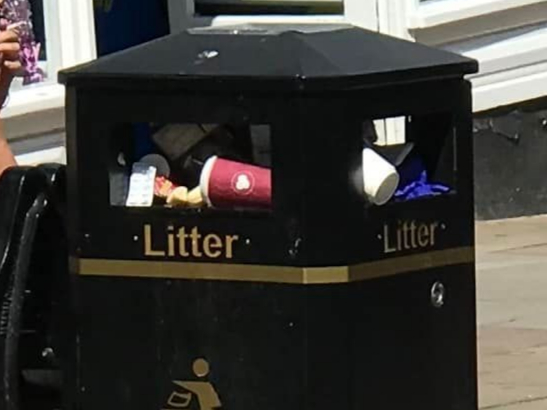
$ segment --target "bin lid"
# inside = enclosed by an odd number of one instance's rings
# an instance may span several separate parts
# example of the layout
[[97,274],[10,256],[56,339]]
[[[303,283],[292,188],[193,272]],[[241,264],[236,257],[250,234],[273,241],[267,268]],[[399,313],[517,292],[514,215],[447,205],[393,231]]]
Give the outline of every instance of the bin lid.
[[341,90],[412,81],[451,77],[460,77],[477,71],[478,65],[476,61],[460,55],[348,25],[310,25],[253,24],[191,29],[146,43],[61,72],[58,80],[67,85],[82,85],[120,87],[146,86],[156,88],[181,86],[186,89],[240,91],[244,89],[257,90],[271,89],[280,90]]

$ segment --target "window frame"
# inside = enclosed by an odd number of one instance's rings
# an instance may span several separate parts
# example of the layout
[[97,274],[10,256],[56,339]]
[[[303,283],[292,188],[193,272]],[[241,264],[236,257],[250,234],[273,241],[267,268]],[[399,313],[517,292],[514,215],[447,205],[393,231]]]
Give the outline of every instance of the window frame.
[[423,2],[419,0],[410,0],[410,14],[408,24],[408,29],[416,29],[432,27],[456,22],[467,19],[480,17],[497,12],[516,9],[544,2],[546,0],[467,0],[463,2],[460,0],[436,0]]
[[[473,85],[473,109],[476,113],[541,97],[547,96],[547,0],[434,0],[430,2],[420,2],[420,0],[375,0],[380,4],[379,11],[380,31],[392,35],[455,51],[479,60],[480,73],[469,77]],[[527,27],[529,32],[522,32],[522,27]],[[544,23],[544,27],[534,24]]]

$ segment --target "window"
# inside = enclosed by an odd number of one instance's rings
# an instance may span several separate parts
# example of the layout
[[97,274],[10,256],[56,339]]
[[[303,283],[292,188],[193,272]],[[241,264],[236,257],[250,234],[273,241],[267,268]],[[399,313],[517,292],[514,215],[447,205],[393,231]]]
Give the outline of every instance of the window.
[[379,0],[379,20],[380,28],[383,32],[461,53],[476,59],[480,62],[480,73],[472,77],[474,89],[474,111],[482,111],[547,95],[547,26],[546,22],[547,8],[547,0],[410,0],[406,1],[392,0]]
[[487,17],[494,13],[510,11],[513,13],[520,13],[523,7],[538,5],[545,1],[543,0],[439,0],[416,0],[407,2],[410,4],[410,19],[409,28],[424,28],[453,23],[459,21],[474,18]]
[[333,23],[348,22],[371,29],[377,29],[377,13],[376,0],[169,0],[169,6],[170,20],[172,31],[180,31],[190,27],[239,23]]
[[337,0],[244,0],[196,0],[195,5],[196,14],[201,15],[240,14],[240,15],[251,14],[279,14],[283,15],[324,14],[343,14],[343,0]]
[[[369,29],[462,53],[479,60],[482,71],[473,77],[475,111],[481,111],[547,95],[547,0],[165,0],[168,5],[171,28],[173,32],[198,26],[264,22],[281,23],[336,23],[347,22]],[[56,109],[60,112],[64,101],[63,88],[56,83],[56,73],[61,68],[71,66],[91,59],[96,55],[93,14],[93,2],[100,4],[108,11],[116,0],[28,0],[33,11],[33,32],[36,42],[40,44],[37,63],[44,75],[40,81],[24,85],[21,79],[14,82],[8,106],[2,112],[3,118]],[[399,141],[404,133],[402,123],[396,119],[377,123],[381,138],[388,144]]]

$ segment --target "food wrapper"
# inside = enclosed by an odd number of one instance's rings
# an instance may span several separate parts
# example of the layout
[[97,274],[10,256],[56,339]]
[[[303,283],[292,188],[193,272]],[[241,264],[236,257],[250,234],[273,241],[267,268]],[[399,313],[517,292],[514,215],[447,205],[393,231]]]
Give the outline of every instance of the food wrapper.
[[155,178],[154,193],[155,196],[162,199],[167,199],[172,192],[178,187],[164,176],[160,176]]
[[197,187],[193,189],[188,193],[188,197],[187,199],[189,206],[196,207],[200,207],[206,205],[205,201],[202,195],[201,188],[202,187],[198,186]]
[[167,198],[167,204],[171,206],[178,207],[183,207],[188,205],[188,189],[185,187],[177,187],[172,191]]

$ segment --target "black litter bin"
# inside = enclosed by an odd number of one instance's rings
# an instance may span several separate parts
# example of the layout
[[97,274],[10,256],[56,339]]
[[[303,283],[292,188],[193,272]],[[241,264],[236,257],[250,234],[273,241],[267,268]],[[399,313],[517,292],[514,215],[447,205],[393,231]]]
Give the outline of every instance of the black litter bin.
[[[60,78],[67,87],[68,195],[69,244],[75,303],[75,361],[70,386],[72,406],[84,410],[104,409],[159,410],[224,408],[241,410],[362,409],[472,410],[477,408],[471,91],[463,75],[477,71],[475,60],[348,26],[313,26],[250,25],[189,30],[62,72]],[[171,171],[161,171],[175,186],[184,185],[199,197],[196,203],[166,207],[165,200],[129,207],[134,172],[149,183],[160,175],[138,174],[134,165],[144,154],[159,154],[166,158]],[[257,164],[270,181],[271,199],[254,206],[230,205],[229,187],[241,189],[252,198],[268,183],[247,177],[228,180],[228,170],[203,178],[210,157],[215,155],[240,163]],[[365,194],[363,148],[372,149],[397,168],[399,179],[397,191],[385,205],[374,205]],[[402,133],[398,144],[385,145],[382,129],[394,126]],[[215,206],[211,191],[216,189],[223,206]]]

